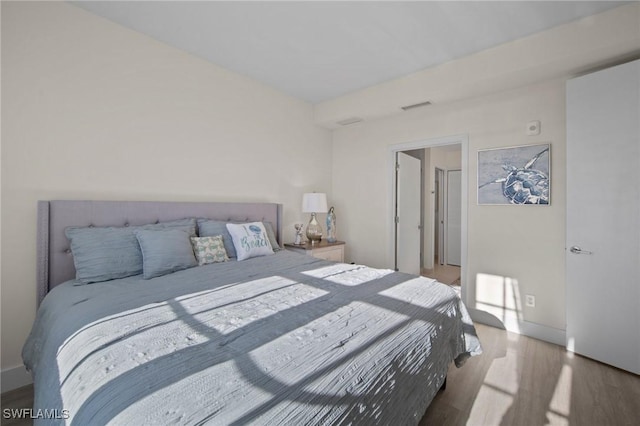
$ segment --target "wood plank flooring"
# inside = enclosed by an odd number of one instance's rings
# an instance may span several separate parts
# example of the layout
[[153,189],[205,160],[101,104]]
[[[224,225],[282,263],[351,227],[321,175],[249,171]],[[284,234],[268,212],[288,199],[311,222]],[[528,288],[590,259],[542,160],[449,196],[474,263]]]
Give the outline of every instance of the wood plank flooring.
[[461,269],[459,266],[445,265],[440,265],[436,259],[433,269],[429,269],[421,268],[421,275],[427,277],[435,279],[440,282],[447,284],[453,284],[455,281],[459,286],[459,282],[461,273]]
[[552,425],[604,426],[609,425],[640,425],[640,377],[571,353],[559,346],[480,324],[475,324],[484,350],[482,355],[469,359],[461,369],[450,366],[446,390],[437,395],[420,422],[420,426],[435,425],[521,425],[525,426]]
[[31,425],[32,421],[27,419],[11,418],[11,416],[5,416],[5,409],[14,409],[31,408],[33,405],[33,385],[29,385],[12,391],[1,394],[1,401],[0,405],[2,409],[1,425],[16,426]]
[[[636,425],[640,423],[640,377],[567,352],[562,347],[480,324],[475,324],[485,352],[480,356],[472,358],[460,369],[450,366],[446,390],[438,393],[421,421],[419,426],[464,425],[477,426],[498,425],[531,426],[552,425],[603,426]],[[2,408],[31,408],[33,401],[33,390],[32,385],[3,394],[1,401]],[[5,419],[2,415],[2,425],[31,425],[29,420]]]

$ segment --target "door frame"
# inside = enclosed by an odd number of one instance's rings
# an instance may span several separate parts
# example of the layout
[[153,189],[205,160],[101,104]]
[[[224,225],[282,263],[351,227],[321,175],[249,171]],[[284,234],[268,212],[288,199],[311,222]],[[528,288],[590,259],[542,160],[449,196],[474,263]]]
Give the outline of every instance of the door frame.
[[[460,144],[461,148],[461,195],[462,199],[461,214],[461,295],[463,302],[467,303],[467,275],[468,227],[468,211],[469,139],[467,134],[456,135],[434,138],[403,143],[388,146],[388,172],[389,174],[387,196],[388,194],[387,211],[387,229],[388,241],[392,242],[388,247],[388,259],[395,259],[395,244],[392,243],[396,240],[395,229],[395,209],[396,187],[395,161],[397,152],[435,147],[449,145]],[[435,226],[433,222],[430,224],[424,224],[424,226]]]
[[[433,207],[431,210],[434,220],[434,242],[433,246],[434,254],[437,252],[439,265],[444,265],[446,259],[445,256],[445,219],[445,187],[446,177],[445,170],[437,167],[435,169],[435,175],[438,179],[436,188],[434,188],[434,196],[437,195],[434,200]],[[435,262],[432,262],[434,269],[435,267]],[[436,206],[437,208],[437,216],[436,213]]]
[[[449,186],[450,184],[449,173],[458,171],[462,172],[461,169],[447,169],[444,174],[445,176],[445,183],[444,206],[444,227],[443,234],[444,242],[443,247],[444,265],[459,266],[454,264],[450,264],[449,253]],[[461,174],[461,182],[462,180],[462,173]],[[460,195],[462,196],[462,192]]]

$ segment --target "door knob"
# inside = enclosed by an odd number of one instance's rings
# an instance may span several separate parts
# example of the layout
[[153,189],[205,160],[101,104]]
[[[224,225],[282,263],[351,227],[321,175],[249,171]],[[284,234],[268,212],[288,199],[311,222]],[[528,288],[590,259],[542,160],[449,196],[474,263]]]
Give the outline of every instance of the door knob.
[[573,246],[570,248],[570,252],[576,254],[592,254],[592,252],[590,251],[583,250],[579,247],[577,246]]

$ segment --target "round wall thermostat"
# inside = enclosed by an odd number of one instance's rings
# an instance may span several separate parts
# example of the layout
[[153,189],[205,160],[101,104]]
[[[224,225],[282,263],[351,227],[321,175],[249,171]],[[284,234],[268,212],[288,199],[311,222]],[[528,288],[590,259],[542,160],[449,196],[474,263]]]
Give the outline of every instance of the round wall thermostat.
[[528,135],[536,135],[540,134],[540,121],[532,121],[527,124],[526,133]]

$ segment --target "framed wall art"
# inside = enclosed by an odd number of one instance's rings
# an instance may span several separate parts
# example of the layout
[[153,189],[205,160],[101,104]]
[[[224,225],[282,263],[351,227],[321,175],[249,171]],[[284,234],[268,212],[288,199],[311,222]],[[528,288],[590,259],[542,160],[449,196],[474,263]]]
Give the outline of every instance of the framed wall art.
[[505,148],[478,150],[478,205],[550,205],[550,144],[541,144],[539,145],[529,145]]

